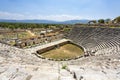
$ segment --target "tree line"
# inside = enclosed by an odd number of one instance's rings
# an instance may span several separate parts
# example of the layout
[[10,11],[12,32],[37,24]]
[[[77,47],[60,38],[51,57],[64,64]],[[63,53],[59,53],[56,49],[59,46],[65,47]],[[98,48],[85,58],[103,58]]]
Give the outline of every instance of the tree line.
[[120,24],[120,16],[116,17],[116,18],[112,20],[108,18],[109,19],[102,19],[96,20],[92,20],[87,23],[91,24],[89,23],[100,24]]
[[62,28],[64,26],[68,27],[66,26],[68,25],[58,24],[42,24],[28,23],[10,23],[4,22],[0,22],[0,27],[3,28],[16,29],[20,28],[21,29],[27,29],[40,28]]

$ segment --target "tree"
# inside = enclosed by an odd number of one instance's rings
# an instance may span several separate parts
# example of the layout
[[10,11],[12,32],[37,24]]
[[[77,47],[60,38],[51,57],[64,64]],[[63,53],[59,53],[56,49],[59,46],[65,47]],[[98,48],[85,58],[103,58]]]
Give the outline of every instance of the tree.
[[15,27],[14,25],[8,25],[8,29],[9,27],[12,31],[13,29],[14,31]]
[[111,19],[107,19],[106,18],[105,23],[109,24],[111,21]]
[[105,20],[103,19],[99,19],[98,22],[100,24],[104,24],[105,22]]
[[113,20],[115,24],[116,23],[120,23],[120,16],[117,17]]

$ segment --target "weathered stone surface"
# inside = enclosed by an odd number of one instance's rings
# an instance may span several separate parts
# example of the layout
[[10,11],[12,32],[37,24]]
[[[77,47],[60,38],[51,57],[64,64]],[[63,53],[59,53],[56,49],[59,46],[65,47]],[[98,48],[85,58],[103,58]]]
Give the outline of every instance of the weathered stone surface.
[[[92,56],[78,59],[69,61],[51,61],[43,59],[41,59],[37,57],[33,54],[25,49],[21,49],[13,47],[7,46],[9,45],[1,44],[0,42],[0,52],[2,49],[2,53],[0,53],[0,80],[120,80],[120,54],[113,54],[96,56]],[[67,68],[68,69],[62,69],[63,64],[66,64]],[[7,52],[4,50],[8,50]]]
[[110,56],[95,56],[87,58],[80,59],[79,62],[75,61],[73,61],[71,65],[71,62],[70,65],[68,67],[70,71],[70,72],[74,72],[77,78],[77,80],[118,80],[120,79],[119,75],[120,77],[120,61],[119,61],[120,59],[118,55],[110,55],[112,56],[108,55]]

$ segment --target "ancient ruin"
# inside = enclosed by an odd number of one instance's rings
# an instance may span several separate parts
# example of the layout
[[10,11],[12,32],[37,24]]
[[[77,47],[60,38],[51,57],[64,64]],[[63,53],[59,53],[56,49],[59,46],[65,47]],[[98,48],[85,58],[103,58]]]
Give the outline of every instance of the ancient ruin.
[[[74,25],[74,27],[68,32],[70,33],[64,34],[60,33],[61,30],[44,30],[38,31],[38,34],[36,31],[28,30],[30,31],[22,30],[19,33],[17,30],[16,35],[14,32],[7,30],[9,31],[4,32],[4,30],[1,30],[0,35],[1,35],[0,46],[0,80],[120,80],[120,32],[120,28],[115,28],[95,27],[82,27],[78,25]],[[44,58],[36,53],[41,49],[43,49],[41,51],[45,49],[45,51],[53,45],[53,46],[68,41],[81,47],[84,51],[84,55],[82,56],[76,56],[78,57],[72,59],[60,60],[61,59],[56,60],[48,58]],[[10,36],[3,36],[5,35],[12,35]],[[28,34],[32,34],[29,37]],[[27,38],[23,37],[27,35]],[[23,34],[25,35],[20,35]]]

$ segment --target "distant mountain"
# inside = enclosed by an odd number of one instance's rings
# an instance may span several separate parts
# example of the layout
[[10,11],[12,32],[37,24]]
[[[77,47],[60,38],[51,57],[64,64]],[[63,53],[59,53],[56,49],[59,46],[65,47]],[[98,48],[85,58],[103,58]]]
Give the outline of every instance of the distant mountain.
[[82,23],[86,23],[90,20],[73,20],[63,21],[59,21],[45,20],[10,20],[4,19],[0,19],[0,22],[5,22],[18,23],[41,23],[54,24],[69,24]]
[[84,23],[84,24],[89,22],[89,20],[67,20],[69,21],[60,22],[63,24],[71,24],[80,23]]
[[0,19],[0,22],[5,22],[18,23],[57,23],[55,21],[47,20],[10,20],[4,19]]

